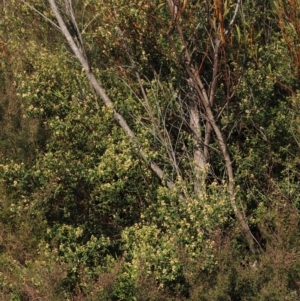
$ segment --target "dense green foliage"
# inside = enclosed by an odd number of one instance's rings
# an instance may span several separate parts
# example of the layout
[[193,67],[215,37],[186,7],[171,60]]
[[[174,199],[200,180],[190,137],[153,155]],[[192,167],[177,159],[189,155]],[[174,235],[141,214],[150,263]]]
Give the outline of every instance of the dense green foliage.
[[[61,32],[52,24],[58,24],[48,1],[25,1],[5,0],[0,9],[0,300],[207,300],[300,300],[300,244],[299,219],[300,101],[300,27],[299,0],[247,1],[236,11],[238,1],[179,1],[177,16],[173,18],[167,1],[97,1],[85,0],[73,1],[76,20],[83,38],[86,56],[96,77],[113,102],[113,107],[105,106],[91,85],[84,71]],[[134,133],[137,140],[130,139],[113,117],[114,110],[120,112]],[[201,147],[208,152],[204,167],[199,169],[195,158]],[[64,1],[57,2],[74,38],[77,33],[64,8]],[[212,94],[210,105],[214,121],[201,101],[204,90]],[[194,68],[205,86],[199,92],[190,71]],[[242,221],[248,226],[254,241],[253,249],[243,227]],[[161,179],[152,167],[154,162],[164,171]],[[197,126],[192,124],[192,113],[197,110]],[[224,144],[231,162],[228,166]],[[218,138],[218,128],[224,140]],[[206,136],[213,124],[215,129]]]

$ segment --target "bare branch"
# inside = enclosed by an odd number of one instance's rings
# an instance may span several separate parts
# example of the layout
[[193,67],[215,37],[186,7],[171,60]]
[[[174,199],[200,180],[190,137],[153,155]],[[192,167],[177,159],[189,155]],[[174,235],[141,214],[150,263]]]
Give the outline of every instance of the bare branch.
[[[155,130],[155,134],[158,138],[160,142],[166,150],[170,161],[177,174],[178,178],[181,175],[179,166],[178,166],[174,149],[173,148],[169,134],[165,124],[165,117],[158,119],[162,121],[163,127],[162,129],[163,133],[162,135],[161,130],[156,118],[155,118],[153,110],[150,103],[137,67],[132,56],[129,48],[125,40],[123,33],[118,26],[118,31],[122,41],[124,48],[129,59],[138,81],[140,88],[142,92],[144,102],[143,104],[148,114],[153,125]],[[140,100],[139,96],[137,100]]]
[[209,98],[209,102],[210,106],[213,106],[214,101],[216,93],[217,83],[218,85],[219,61],[219,53],[221,44],[221,40],[218,38],[215,39],[214,49],[213,68],[212,83],[210,89]]
[[227,29],[225,30],[224,34],[227,35],[230,31],[232,27],[232,26],[234,23],[238,12],[241,6],[242,2],[242,0],[237,0],[237,3],[235,9],[234,14],[229,24]]
[[25,1],[24,0],[20,0],[31,9],[37,13],[41,16],[47,21],[55,28],[60,32],[62,32],[59,26],[56,25],[58,24],[56,24],[50,19],[43,14],[34,7]]
[[[84,48],[80,49],[78,47],[70,33],[62,17],[56,4],[55,0],[49,0],[50,5],[55,15],[60,28],[68,43],[75,55],[78,59],[86,73],[86,75],[91,85],[102,100],[106,106],[113,109],[113,115],[115,119],[121,127],[125,133],[130,139],[137,149],[139,153],[142,158],[152,170],[161,180],[168,188],[173,189],[174,187],[174,183],[165,179],[165,175],[163,171],[156,163],[149,161],[148,157],[143,150],[133,132],[122,115],[117,112],[113,107],[113,103],[102,87],[97,80],[95,76],[92,71],[88,61],[84,53]],[[71,2],[68,3],[72,6]],[[73,21],[76,22],[75,18]]]
[[86,58],[86,53],[85,53],[83,41],[81,33],[77,24],[73,7],[71,0],[65,0],[65,2],[66,12],[72,27],[74,28],[76,35],[74,42],[75,41],[78,47],[84,55]]

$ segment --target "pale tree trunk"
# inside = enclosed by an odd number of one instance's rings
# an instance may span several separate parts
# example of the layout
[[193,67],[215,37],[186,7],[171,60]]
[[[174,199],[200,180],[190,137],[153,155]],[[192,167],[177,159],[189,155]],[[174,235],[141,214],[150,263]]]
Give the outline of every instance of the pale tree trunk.
[[205,189],[206,169],[206,159],[205,159],[201,144],[201,131],[199,111],[197,107],[191,105],[189,108],[190,127],[193,133],[194,155],[194,190],[196,194],[198,194]]

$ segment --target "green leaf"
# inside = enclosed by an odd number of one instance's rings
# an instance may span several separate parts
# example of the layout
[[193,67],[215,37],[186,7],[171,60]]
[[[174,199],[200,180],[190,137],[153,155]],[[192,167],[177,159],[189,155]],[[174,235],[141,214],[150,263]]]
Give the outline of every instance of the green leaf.
[[238,38],[238,42],[241,42],[241,33],[240,28],[237,24],[235,25],[236,29]]

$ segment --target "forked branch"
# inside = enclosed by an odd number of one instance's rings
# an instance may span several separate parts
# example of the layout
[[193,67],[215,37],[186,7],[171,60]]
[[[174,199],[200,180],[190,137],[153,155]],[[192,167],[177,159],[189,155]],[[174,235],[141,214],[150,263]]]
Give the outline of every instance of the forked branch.
[[[203,155],[206,159],[208,156],[208,146],[211,135],[211,131],[213,131],[225,164],[228,178],[228,190],[230,197],[231,206],[243,231],[247,242],[252,253],[255,253],[255,249],[254,244],[255,240],[243,214],[237,205],[235,194],[235,181],[233,168],[227,142],[223,136],[222,131],[217,123],[214,113],[214,103],[219,82],[220,64],[220,53],[222,45],[222,40],[228,35],[233,24],[235,22],[236,16],[241,4],[241,0],[237,0],[236,7],[228,28],[219,35],[211,24],[211,40],[213,49],[212,68],[212,79],[206,79],[208,89],[203,82],[203,78],[200,73],[197,62],[193,61],[192,55],[189,52],[187,45],[186,36],[183,31],[183,27],[181,26],[180,21],[176,22],[176,27],[180,41],[184,50],[185,60],[184,68],[197,93],[199,105],[198,107],[202,109],[205,116],[206,124]],[[168,0],[169,8],[173,17],[174,5],[172,1]],[[175,48],[170,31],[167,31],[173,48]],[[212,25],[212,17],[208,15],[208,19]],[[223,16],[221,16],[219,20],[223,20]],[[220,14],[219,10],[215,15]],[[217,9],[215,5],[213,9]]]

